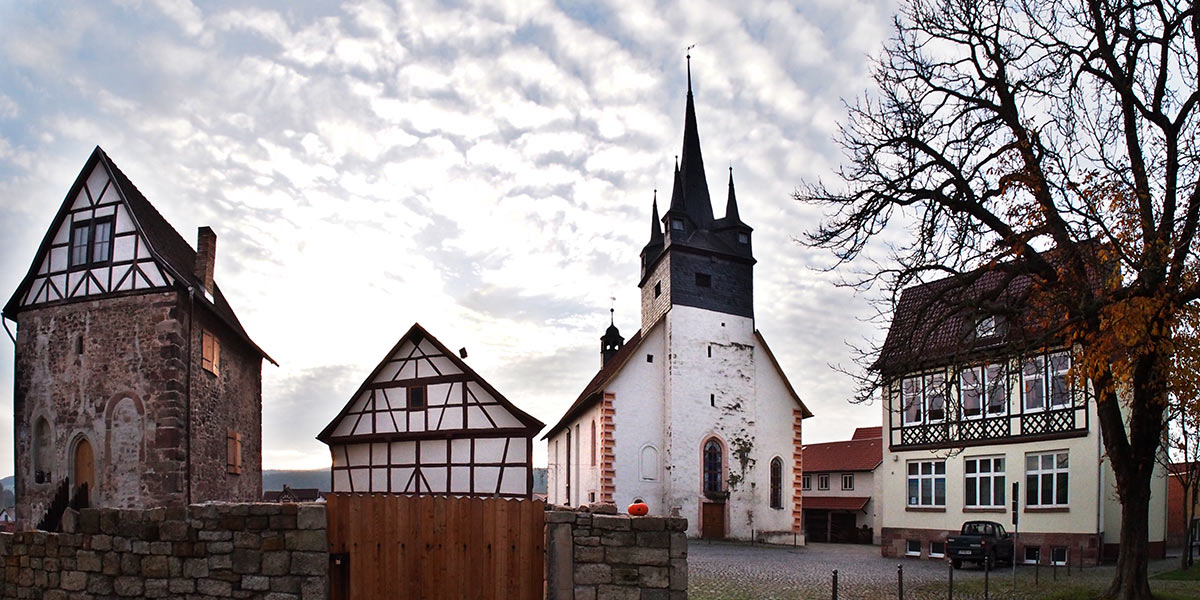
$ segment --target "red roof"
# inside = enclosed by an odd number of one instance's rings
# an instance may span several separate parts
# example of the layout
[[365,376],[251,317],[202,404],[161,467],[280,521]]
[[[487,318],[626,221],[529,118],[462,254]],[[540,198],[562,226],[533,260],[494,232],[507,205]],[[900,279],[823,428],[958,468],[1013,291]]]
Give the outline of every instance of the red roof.
[[841,510],[856,511],[863,510],[865,506],[869,501],[870,497],[821,496],[813,496],[809,495],[804,497],[802,505],[804,509],[831,510]]
[[802,449],[803,471],[807,473],[816,472],[855,471],[871,471],[882,462],[882,438],[875,438],[804,445]]
[[877,426],[873,427],[860,427],[856,429],[851,440],[870,439],[882,438],[882,426]]

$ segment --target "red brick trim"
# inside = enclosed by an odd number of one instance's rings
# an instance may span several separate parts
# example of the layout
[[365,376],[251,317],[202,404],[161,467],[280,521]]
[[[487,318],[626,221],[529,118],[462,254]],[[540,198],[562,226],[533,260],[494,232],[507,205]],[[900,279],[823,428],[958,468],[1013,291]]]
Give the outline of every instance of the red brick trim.
[[604,393],[600,413],[601,448],[600,467],[600,502],[609,504],[613,503],[613,497],[615,489],[614,481],[615,469],[614,471],[615,455],[614,450],[615,444],[614,403],[615,395],[610,393]]
[[796,533],[803,533],[803,500],[802,483],[803,469],[802,446],[802,421],[805,415],[803,409],[793,409],[793,498],[792,521],[792,531]]

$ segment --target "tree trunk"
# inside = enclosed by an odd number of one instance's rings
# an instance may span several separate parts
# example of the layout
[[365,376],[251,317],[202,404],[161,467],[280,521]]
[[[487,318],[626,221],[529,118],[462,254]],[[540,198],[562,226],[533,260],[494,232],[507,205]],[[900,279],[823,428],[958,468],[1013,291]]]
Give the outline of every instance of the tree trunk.
[[1113,600],[1152,600],[1148,580],[1148,537],[1150,486],[1149,487],[1151,469],[1146,469],[1146,476],[1138,479],[1144,479],[1144,483],[1127,488],[1121,498],[1121,525],[1116,573],[1112,582],[1104,597]]

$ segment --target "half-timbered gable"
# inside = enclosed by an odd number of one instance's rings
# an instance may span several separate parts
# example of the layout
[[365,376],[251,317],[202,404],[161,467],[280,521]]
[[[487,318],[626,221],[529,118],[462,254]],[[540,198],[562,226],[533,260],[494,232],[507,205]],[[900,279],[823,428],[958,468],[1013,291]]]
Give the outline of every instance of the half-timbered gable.
[[333,460],[332,480],[334,492],[381,492],[411,494],[446,494],[484,496],[529,497],[532,492],[532,438],[544,425],[515,406],[423,328],[415,323],[360,387],[336,418],[317,437],[330,446]]

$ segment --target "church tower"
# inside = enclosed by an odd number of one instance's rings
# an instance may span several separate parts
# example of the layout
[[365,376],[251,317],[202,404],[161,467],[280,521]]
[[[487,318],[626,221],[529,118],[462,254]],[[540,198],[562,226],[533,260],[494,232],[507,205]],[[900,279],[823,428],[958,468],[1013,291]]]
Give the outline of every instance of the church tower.
[[659,219],[656,197],[652,205],[652,226],[650,239],[641,252],[641,274],[639,285],[641,291],[642,329],[648,328],[673,306],[687,306],[745,317],[753,319],[753,267],[755,263],[751,243],[752,228],[741,221],[737,207],[731,167],[725,216],[715,220],[701,152],[689,66],[684,134],[681,158],[675,168],[669,209]]
[[624,342],[612,323],[601,340],[602,366],[548,434],[548,501],[559,504],[647,502],[652,514],[686,516],[689,536],[801,542],[801,421],[810,415],[754,324],[752,228],[741,219],[730,168],[724,216],[716,219],[704,169],[689,67],[682,150],[673,168],[671,200],[660,217],[656,193],[651,203],[651,234],[640,255],[641,328]]

